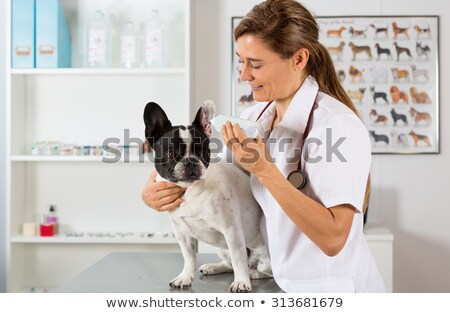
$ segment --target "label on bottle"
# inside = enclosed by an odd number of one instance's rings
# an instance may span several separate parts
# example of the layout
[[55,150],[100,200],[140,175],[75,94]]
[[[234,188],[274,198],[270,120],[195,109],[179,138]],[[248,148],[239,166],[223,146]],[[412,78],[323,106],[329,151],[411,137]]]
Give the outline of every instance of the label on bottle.
[[129,66],[133,65],[136,61],[136,37],[134,36],[122,36],[121,39],[121,64],[127,65]]
[[89,64],[100,65],[106,65],[106,54],[107,50],[106,43],[106,32],[103,30],[89,30],[88,35],[88,60]]
[[159,29],[147,29],[146,33],[145,52],[145,60],[147,65],[162,65],[162,31]]

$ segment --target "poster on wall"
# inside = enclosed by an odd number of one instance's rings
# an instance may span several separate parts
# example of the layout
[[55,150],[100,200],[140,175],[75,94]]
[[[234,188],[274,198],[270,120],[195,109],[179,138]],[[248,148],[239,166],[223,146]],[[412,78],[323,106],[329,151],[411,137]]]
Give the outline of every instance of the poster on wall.
[[[373,153],[411,154],[426,153],[439,153],[439,60],[438,56],[439,20],[438,16],[339,16],[334,17],[316,17],[320,30],[320,40],[328,50],[335,64],[335,68],[342,85],[357,108],[368,129]],[[249,83],[239,80],[239,63],[234,40],[232,40],[232,114],[237,117],[247,108],[255,103]],[[242,18],[242,17],[232,17],[232,32]]]
[[342,85],[359,111],[369,131],[373,153],[439,153],[439,105],[438,16],[342,16],[338,17],[317,17],[320,30],[320,40],[328,50],[335,64],[335,68]]

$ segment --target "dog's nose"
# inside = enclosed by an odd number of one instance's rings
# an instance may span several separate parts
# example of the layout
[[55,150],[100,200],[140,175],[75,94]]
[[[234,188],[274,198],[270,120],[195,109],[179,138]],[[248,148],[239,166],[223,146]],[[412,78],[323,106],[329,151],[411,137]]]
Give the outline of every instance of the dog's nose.
[[199,160],[195,158],[190,157],[188,158],[183,159],[183,163],[186,167],[190,169],[194,168],[199,164]]

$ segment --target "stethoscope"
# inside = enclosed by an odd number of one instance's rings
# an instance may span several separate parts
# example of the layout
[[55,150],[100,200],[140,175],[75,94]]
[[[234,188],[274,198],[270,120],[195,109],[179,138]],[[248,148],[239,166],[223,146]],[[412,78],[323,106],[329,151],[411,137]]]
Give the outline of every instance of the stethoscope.
[[[299,190],[304,189],[308,182],[307,177],[303,169],[302,170],[301,160],[303,149],[304,144],[309,134],[314,108],[314,102],[309,113],[308,119],[305,130],[303,136],[302,143],[300,149],[300,158],[298,164],[297,169],[293,171],[288,175],[287,179],[293,186]],[[274,101],[270,101],[264,108],[260,113],[256,120],[257,122],[263,114],[272,103]]]

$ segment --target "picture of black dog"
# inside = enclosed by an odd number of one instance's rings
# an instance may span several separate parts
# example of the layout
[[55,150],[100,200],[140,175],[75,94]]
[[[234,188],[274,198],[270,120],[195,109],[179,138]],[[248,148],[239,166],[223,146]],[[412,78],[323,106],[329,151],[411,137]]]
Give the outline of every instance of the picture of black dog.
[[396,125],[398,120],[401,120],[406,127],[408,124],[407,120],[407,116],[404,114],[397,113],[393,108],[390,112],[394,122],[393,126],[398,126]]
[[375,47],[377,55],[377,60],[380,60],[380,56],[383,54],[385,54],[386,55],[388,60],[392,60],[392,57],[390,49],[386,48],[383,48],[377,43],[376,42]]
[[373,98],[374,104],[377,104],[377,99],[379,98],[383,99],[386,104],[389,104],[388,97],[387,99],[387,94],[384,92],[379,92],[375,91],[375,87],[373,86],[370,87],[370,91],[371,93]]
[[379,142],[384,142],[388,145],[389,144],[389,140],[388,136],[387,136],[383,134],[376,134],[375,131],[369,131],[370,134],[374,140],[376,145]]

